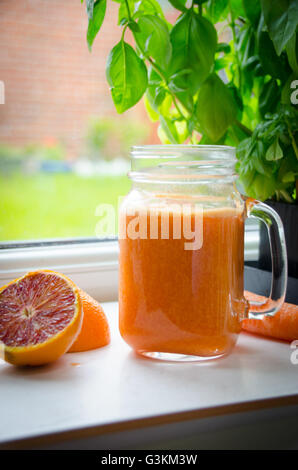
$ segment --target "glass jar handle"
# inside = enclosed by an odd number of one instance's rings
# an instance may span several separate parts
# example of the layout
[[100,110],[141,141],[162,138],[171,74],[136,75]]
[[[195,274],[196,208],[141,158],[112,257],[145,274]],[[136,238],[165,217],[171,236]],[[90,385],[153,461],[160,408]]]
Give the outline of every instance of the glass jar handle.
[[285,236],[282,222],[278,214],[269,206],[256,200],[248,198],[246,201],[246,206],[247,216],[260,220],[266,224],[269,237],[272,265],[272,277],[270,294],[265,302],[249,302],[250,306],[248,314],[248,318],[258,318],[262,315],[274,316],[281,307],[285,299],[287,284],[287,256]]

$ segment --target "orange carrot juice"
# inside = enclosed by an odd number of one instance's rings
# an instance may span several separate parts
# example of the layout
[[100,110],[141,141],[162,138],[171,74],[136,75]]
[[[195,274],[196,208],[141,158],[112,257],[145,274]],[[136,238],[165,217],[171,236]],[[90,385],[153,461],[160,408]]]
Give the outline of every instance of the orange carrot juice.
[[[155,238],[150,237],[152,226],[152,220],[147,212],[140,210],[138,214],[140,224],[147,224],[147,238],[131,238],[126,236],[119,240],[120,246],[120,277],[119,288],[120,332],[125,341],[136,351],[142,353],[162,352],[206,357],[218,356],[228,353],[235,343],[247,305],[243,295],[244,239],[244,222],[243,209],[227,207],[221,208],[204,209],[202,216],[202,246],[196,250],[185,249],[185,236],[175,239],[173,230],[176,214],[170,209],[160,209],[157,217],[159,228]],[[160,228],[165,210],[169,215],[169,235],[167,239],[163,239]],[[120,210],[120,223],[127,228],[133,217]],[[186,216],[192,228],[195,223],[196,211],[194,210]]]

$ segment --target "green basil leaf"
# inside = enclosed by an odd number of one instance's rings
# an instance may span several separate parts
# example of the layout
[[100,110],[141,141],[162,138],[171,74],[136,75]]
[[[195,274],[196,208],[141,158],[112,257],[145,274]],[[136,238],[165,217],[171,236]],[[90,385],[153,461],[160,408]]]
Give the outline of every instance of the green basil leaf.
[[164,100],[166,96],[166,92],[164,88],[161,86],[160,86],[156,88],[155,97],[154,102],[155,100],[155,106],[158,107],[161,105]]
[[178,143],[182,145],[189,136],[188,128],[187,123],[185,120],[176,120],[175,123],[176,130],[178,135]]
[[170,81],[168,85],[171,91],[173,91],[175,93],[183,92],[187,91],[187,87],[186,85],[184,86],[177,86],[174,81]]
[[165,98],[161,104],[158,109],[160,114],[166,117],[171,116],[171,111],[173,103],[172,100],[171,96],[168,94],[166,94]]
[[246,185],[246,191],[249,196],[257,199],[263,201],[271,197],[274,193],[276,189],[276,181],[274,175],[270,177],[256,173],[254,178],[250,185]]
[[234,18],[238,18],[240,16],[245,17],[245,9],[244,11],[242,0],[229,0],[229,4],[232,11],[233,15]]
[[128,24],[129,28],[133,33],[140,32],[140,28],[138,24],[134,21],[129,21]]
[[298,74],[298,34],[296,33],[291,37],[286,46],[286,50],[288,58],[289,63],[293,71],[297,74]]
[[[184,76],[186,76],[185,77],[193,71],[190,69],[184,69],[172,75],[168,83],[169,88],[175,93],[177,94],[181,92],[182,93],[188,93],[188,87],[186,81],[180,80],[178,80]],[[182,101],[183,103],[183,98]]]
[[240,116],[244,109],[242,97],[239,89],[238,89],[232,82],[227,84],[228,89],[229,89],[233,96],[234,100],[237,105],[237,106],[240,113]]
[[166,102],[170,98],[165,89],[163,86],[159,86],[155,88],[150,87],[148,88],[147,93],[148,100],[153,110],[159,114],[163,114],[167,117],[169,117],[169,109],[166,103],[165,109],[166,108],[164,111],[164,102]]
[[249,61],[254,54],[255,50],[255,39],[254,30],[251,25],[247,26],[246,25],[240,30],[237,48],[242,69],[245,69],[249,65]]
[[160,125],[167,138],[171,144],[175,144],[179,143],[179,137],[174,122],[164,116],[160,115]]
[[128,22],[128,18],[124,17],[126,18],[122,18],[119,24],[121,26],[123,26],[127,24]]
[[155,122],[159,121],[159,114],[155,111],[151,105],[147,94],[146,93],[144,100],[145,108],[150,120],[153,122]]
[[283,151],[279,144],[279,140],[278,137],[277,137],[267,150],[266,153],[265,158],[266,156],[266,160],[271,161],[279,160],[279,159],[283,158]]
[[263,70],[268,74],[275,78],[279,78],[283,80],[286,79],[287,72],[285,68],[285,64],[283,63],[282,58],[277,55],[275,48],[267,32],[264,31],[260,33],[258,47],[258,53]]
[[[185,90],[187,91],[177,92],[175,94],[178,99],[187,110],[189,114],[192,114],[194,111],[194,98],[190,90],[189,89]],[[178,87],[178,84],[175,85]],[[183,83],[182,86],[183,88]]]
[[216,72],[223,69],[229,65],[230,63],[230,58],[226,56],[224,56],[218,59],[215,59],[214,64],[214,71]]
[[[118,25],[123,25],[124,21],[128,22],[128,12],[126,4],[127,3],[123,0],[122,0],[120,4],[119,10],[118,13]],[[135,4],[134,0],[127,0],[128,6],[132,15],[133,15],[135,6]]]
[[277,84],[276,80],[272,78],[272,79],[265,83],[262,87],[259,97],[259,110],[262,117],[264,118],[267,113],[271,113],[275,111],[277,105],[278,105],[281,95],[280,88]]
[[253,182],[256,174],[257,173],[253,170],[247,170],[245,173],[238,161],[235,167],[235,168],[235,169],[239,176],[238,180],[237,181],[237,186],[242,194],[252,197],[253,197],[250,191]]
[[217,75],[213,74],[202,84],[199,92],[196,111],[199,122],[202,128],[212,141],[216,142],[224,135],[228,128],[234,121],[236,119],[237,111],[237,106],[230,91],[227,87]]
[[159,135],[161,139],[164,143],[171,144],[182,144],[187,138],[189,134],[188,133],[187,125],[185,121],[179,122],[181,121],[173,121],[169,119],[163,115],[160,115],[160,124]]
[[147,87],[147,70],[143,60],[140,59],[133,48],[128,44],[122,40],[111,50],[111,51],[108,57],[106,69],[107,80],[111,87],[111,91],[113,100],[118,113],[122,113],[136,104],[142,97]]
[[263,77],[265,74],[263,69],[260,63],[258,63],[255,68],[254,73],[255,77]]
[[[161,142],[166,145],[171,144],[173,144],[173,140],[172,142],[168,137],[161,124],[159,124],[157,131],[158,136]],[[175,144],[178,142],[174,142]]]
[[247,134],[236,124],[232,124],[229,128],[227,132],[227,135],[225,143],[226,145],[237,146],[247,137]]
[[250,153],[252,146],[252,138],[247,138],[243,140],[242,140],[240,144],[238,146],[236,150],[236,156],[238,160],[243,160],[250,155]]
[[[165,20],[163,12],[161,7],[156,0],[127,0],[128,5],[132,18],[135,19],[143,15],[158,15],[161,19]],[[128,20],[128,13],[126,3],[124,0],[122,0],[119,8],[118,17],[118,24],[120,25],[123,19]]]
[[155,112],[159,113],[159,111],[158,107],[155,102],[156,90],[161,84],[162,80],[159,74],[151,67],[149,68],[148,81],[148,86],[146,94],[148,100],[150,104],[150,105]]
[[248,196],[263,200],[273,195],[276,188],[276,179],[273,173],[272,164],[267,164],[263,161],[264,147],[263,143],[260,140],[256,141],[254,136],[246,139],[240,143],[237,149],[236,154],[238,161],[236,165],[236,170],[239,175],[239,181],[245,192]]
[[102,25],[105,16],[107,0],[98,0],[94,3],[93,14],[93,15],[91,19],[89,19],[87,34],[87,41],[89,49],[91,52],[92,45],[96,36],[98,33]]
[[172,81],[173,80],[184,75],[190,74],[193,71],[190,69],[183,69],[179,71],[171,76]]
[[220,52],[229,53],[231,50],[231,48],[229,44],[227,43],[218,43],[216,48],[216,52]]
[[284,47],[295,32],[298,22],[298,4],[297,0],[261,0],[261,3],[265,22],[268,28],[269,34],[274,44],[277,54],[280,55]]
[[295,182],[296,176],[296,174],[292,171],[290,171],[286,173],[282,176],[282,182],[285,183]]
[[253,24],[257,23],[259,19],[261,13],[261,9],[260,0],[242,0],[244,10],[249,21]]
[[197,123],[195,117],[192,116],[188,119],[187,124],[188,133],[191,135],[195,129]]
[[272,167],[267,164],[266,163],[263,157],[264,157],[264,145],[262,141],[261,140],[257,140],[255,145],[251,153],[250,158],[256,171],[263,175],[270,177],[272,172]]
[[278,180],[281,181],[286,184],[286,187],[288,187],[290,183],[294,183],[296,178],[297,176],[298,178],[298,161],[295,155],[294,151],[291,151],[292,147],[291,147],[287,149],[287,153],[286,158],[279,160],[280,167],[278,173]]
[[208,18],[214,23],[216,23],[222,19],[226,15],[226,11],[228,6],[228,1],[230,0],[208,0],[208,1],[205,7]]
[[184,11],[186,10],[186,5],[185,7],[186,1],[187,0],[169,0],[169,3],[175,8],[183,12]]
[[171,57],[172,45],[171,47],[170,37],[167,25],[164,21],[157,16],[149,15],[143,15],[138,21],[139,32],[134,32],[134,36],[137,44],[141,49],[143,51],[151,57],[159,64],[163,66],[167,64]]
[[[186,68],[193,71],[182,79],[183,83],[182,85],[186,83],[191,93],[194,93],[209,74],[213,65],[217,41],[217,34],[213,25],[206,19],[195,14],[193,11],[189,10],[181,15],[177,22],[173,27],[170,34],[172,46],[172,59],[169,68],[169,72],[170,76]],[[176,80],[176,85],[179,86],[179,84]]]
[[160,17],[161,19],[165,20],[165,19],[162,8],[157,0],[136,0],[135,3],[135,7],[134,14],[137,18],[140,15],[146,14],[151,15],[156,15]]

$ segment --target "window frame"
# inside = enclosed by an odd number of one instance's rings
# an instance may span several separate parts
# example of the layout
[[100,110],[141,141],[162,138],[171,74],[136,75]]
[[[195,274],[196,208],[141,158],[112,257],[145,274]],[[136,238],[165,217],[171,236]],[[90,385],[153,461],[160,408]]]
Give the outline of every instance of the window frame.
[[[55,240],[49,240],[22,242],[6,242],[0,244],[0,284],[4,285],[30,271],[41,269],[48,269],[64,273],[68,276],[78,285],[100,302],[118,300],[118,258],[119,250],[117,238],[106,239],[84,238],[83,239]],[[259,223],[251,221],[245,228],[245,261],[249,262],[258,260],[259,244]]]
[[89,239],[75,240],[67,241],[63,240],[55,241],[27,242],[9,242],[0,245],[0,284],[4,285],[30,271],[41,269],[49,269],[55,271],[62,272],[68,276],[78,285],[99,301],[110,301],[117,300],[118,292],[118,243],[116,239],[107,239],[103,240],[95,239]]

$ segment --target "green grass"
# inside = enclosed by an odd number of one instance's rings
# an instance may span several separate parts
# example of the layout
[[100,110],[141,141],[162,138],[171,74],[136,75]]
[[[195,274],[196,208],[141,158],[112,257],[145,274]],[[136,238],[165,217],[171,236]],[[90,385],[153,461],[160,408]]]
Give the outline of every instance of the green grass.
[[118,196],[124,196],[129,191],[130,183],[126,176],[106,177],[82,177],[72,174],[47,174],[40,173],[33,175],[14,174],[10,176],[0,175],[0,241],[19,240],[32,240],[48,238],[95,237],[95,227],[100,218],[95,216],[95,209],[99,203],[111,203],[117,210]]

